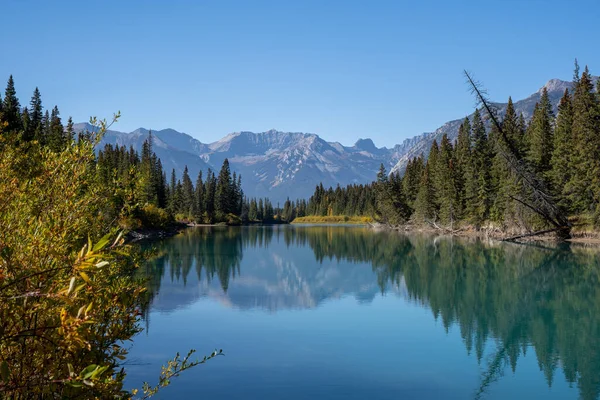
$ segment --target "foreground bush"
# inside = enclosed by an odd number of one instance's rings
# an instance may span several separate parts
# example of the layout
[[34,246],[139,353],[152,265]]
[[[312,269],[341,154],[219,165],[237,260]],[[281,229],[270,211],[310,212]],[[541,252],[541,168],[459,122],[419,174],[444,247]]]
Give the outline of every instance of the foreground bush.
[[[110,228],[116,223],[106,217],[108,190],[96,181],[93,144],[91,140],[75,141],[58,152],[32,142],[19,145],[3,136],[0,127],[0,397],[15,398],[129,398],[133,395],[123,390],[124,371],[122,365],[128,351],[121,345],[138,332],[144,289],[142,284],[133,278],[133,271],[141,260],[132,248],[125,245],[119,234]],[[171,377],[197,363],[178,356],[163,369],[158,386],[144,385],[144,397],[151,395],[162,386],[168,385]],[[145,207],[143,213],[147,223],[161,225],[168,217],[161,210]]]
[[[93,166],[93,149],[90,143],[82,142],[57,153],[37,146],[4,146],[0,154],[0,319],[0,390],[12,397],[42,397],[52,393],[61,397],[81,396],[81,390],[100,397],[121,392],[123,374],[118,367],[127,352],[118,343],[131,338],[138,330],[139,306],[136,300],[143,290],[128,274],[135,266],[135,259],[121,241],[109,232],[98,213],[103,205],[102,191],[91,178],[90,170]],[[33,158],[36,164],[23,168]]]

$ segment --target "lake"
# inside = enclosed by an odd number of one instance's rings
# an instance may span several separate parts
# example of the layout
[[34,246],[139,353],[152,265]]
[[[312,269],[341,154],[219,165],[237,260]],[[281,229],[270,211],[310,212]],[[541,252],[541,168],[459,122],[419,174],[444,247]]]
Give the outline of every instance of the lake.
[[185,372],[157,396],[163,399],[195,398],[250,399],[502,399],[511,398],[600,399],[600,252],[593,248],[511,244],[459,238],[404,235],[356,226],[257,226],[251,227],[199,227],[155,244],[157,255],[143,270],[152,297],[145,317],[146,330],[135,337],[127,364],[127,386],[140,387],[143,380],[156,383],[162,365],[177,352],[185,353],[193,347],[201,357],[221,348],[226,355]]

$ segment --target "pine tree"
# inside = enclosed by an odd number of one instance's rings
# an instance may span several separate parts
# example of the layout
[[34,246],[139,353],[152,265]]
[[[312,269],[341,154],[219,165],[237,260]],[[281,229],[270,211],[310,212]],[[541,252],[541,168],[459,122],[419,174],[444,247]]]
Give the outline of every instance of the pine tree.
[[[167,207],[168,199],[167,181],[165,173],[163,171],[161,159],[157,159],[156,154],[153,154],[153,158],[155,161],[156,169],[154,173],[156,180],[157,185],[156,188],[157,206],[163,209]],[[127,160],[127,156],[125,153],[123,159]]]
[[34,139],[40,141],[42,140],[42,130],[43,110],[41,96],[39,89],[36,87],[33,94],[32,98],[30,102],[30,124],[24,133],[24,140],[30,141]]
[[250,201],[249,207],[248,216],[249,221],[257,221],[258,219],[258,208],[256,199],[252,198]]
[[439,214],[441,222],[445,224],[452,223],[457,217],[458,200],[456,186],[456,171],[454,167],[453,153],[453,149],[448,136],[444,134],[441,141],[440,151],[437,163],[437,174],[439,193],[438,191]]
[[407,203],[410,207],[414,209],[414,203],[416,199],[422,175],[424,170],[425,164],[423,160],[423,156],[415,157],[415,158],[408,163],[403,180],[403,190],[405,194]]
[[554,117],[551,103],[549,99],[547,90],[544,86],[540,101],[536,106],[531,123],[528,129],[527,135],[529,143],[529,151],[528,158],[538,173],[542,176],[546,176],[551,167],[551,160],[553,149],[553,125]]
[[471,164],[465,180],[466,213],[468,218],[475,226],[479,226],[488,218],[491,201],[492,190],[490,168],[492,157],[491,148],[479,110],[476,109],[473,117],[472,126],[473,145],[472,152]]
[[241,215],[243,214],[244,194],[244,192],[242,188],[242,177],[240,173],[237,177],[237,186],[236,184],[237,190],[236,194],[237,196],[237,205],[238,209],[236,214]]
[[215,201],[216,183],[216,179],[213,171],[209,168],[207,172],[207,177],[205,183],[205,187],[204,191],[205,197],[205,206],[207,222],[212,224],[215,220]]
[[59,115],[60,115],[58,108],[55,106],[52,111],[50,119],[49,134],[48,141],[48,145],[52,150],[57,152],[63,150],[66,144],[63,125]]
[[174,196],[174,202],[175,210],[176,214],[183,214],[179,217],[187,218],[186,212],[185,209],[184,197],[183,186],[180,180],[178,180],[175,187]]
[[217,179],[215,198],[215,208],[218,218],[222,220],[225,218],[228,213],[232,213],[234,210],[233,194],[232,179],[228,159],[225,159]]
[[383,163],[381,163],[377,174],[377,182],[381,184],[384,184],[388,182],[388,175],[385,167]]
[[167,209],[169,213],[173,216],[175,215],[177,211],[175,195],[176,189],[176,176],[175,169],[172,169],[170,182],[169,189],[169,196]]
[[436,216],[439,209],[439,200],[438,198],[441,191],[441,184],[440,180],[438,176],[439,152],[439,148],[437,140],[434,140],[432,144],[429,152],[429,156],[427,162],[430,166],[428,179],[430,180],[433,190],[433,204]]
[[465,118],[459,129],[455,150],[454,176],[455,178],[457,202],[456,207],[456,214],[461,218],[465,217],[466,203],[466,187],[467,175],[469,174],[472,161],[471,156],[471,127],[469,119]]
[[552,168],[550,173],[552,190],[554,194],[559,200],[560,205],[570,211],[570,204],[568,201],[568,193],[564,192],[569,181],[574,167],[571,162],[573,143],[572,133],[573,115],[573,111],[571,99],[568,89],[566,89],[558,107],[558,115],[556,119],[556,125],[553,140],[553,149],[551,161]]
[[[502,223],[513,220],[521,208],[510,198],[520,192],[520,186],[503,155],[498,151],[493,158],[492,175],[492,185],[495,196],[490,215],[492,220]],[[524,158],[526,154],[525,147],[525,139],[522,135],[522,131],[511,98],[509,97],[506,113],[502,122],[502,130],[509,143],[505,143],[503,138],[492,124],[491,136],[495,146],[503,147],[509,146],[517,151],[515,155],[518,159]]]
[[597,196],[600,191],[600,182],[598,182],[600,175],[600,125],[597,121],[600,116],[598,100],[593,90],[593,86],[590,74],[586,66],[575,88],[573,99],[573,113],[572,136],[573,145],[572,160],[573,173],[566,187],[566,192],[575,212],[582,212],[595,210],[598,200]]
[[5,92],[2,109],[2,123],[5,125],[3,129],[4,132],[8,133],[14,137],[22,131],[22,121],[19,101],[16,94],[13,77],[14,76],[10,75]]
[[181,212],[188,218],[193,215],[194,199],[194,191],[193,184],[190,178],[188,170],[187,165],[186,165],[183,172],[182,181],[182,205]]
[[258,202],[257,211],[257,220],[261,221],[261,222],[265,220],[265,209],[264,205],[263,200],[261,197]]
[[511,97],[509,97],[506,112],[502,121],[502,129],[507,138],[518,152],[519,153],[515,155],[519,158],[523,158],[525,155],[524,149],[526,148],[525,142],[524,131],[523,131]]
[[200,170],[197,177],[195,188],[195,195],[194,200],[195,204],[194,213],[194,218],[197,223],[202,223],[204,219],[205,208],[204,197],[204,185],[202,171]]
[[27,135],[28,130],[31,129],[31,122],[30,115],[29,111],[27,107],[25,107],[22,112],[22,116],[21,114],[22,120],[23,132],[24,132],[22,137],[24,141],[29,141],[31,140]]
[[69,117],[66,128],[66,139],[69,144],[75,139],[74,125],[73,122],[72,117]]
[[136,183],[141,202],[156,205],[158,205],[157,185],[159,181],[159,177],[157,176],[156,157],[153,151],[153,137],[151,132],[149,132],[148,136],[142,145],[142,150],[141,154],[139,175],[138,180]]
[[41,134],[38,140],[41,145],[47,146],[49,141],[50,133],[51,129],[50,128],[50,124],[51,120],[50,115],[48,110],[46,110],[42,119],[42,127]]
[[417,222],[422,222],[425,220],[432,220],[436,218],[435,190],[431,176],[431,163],[427,162],[425,166],[419,187],[419,191],[415,201],[415,215]]

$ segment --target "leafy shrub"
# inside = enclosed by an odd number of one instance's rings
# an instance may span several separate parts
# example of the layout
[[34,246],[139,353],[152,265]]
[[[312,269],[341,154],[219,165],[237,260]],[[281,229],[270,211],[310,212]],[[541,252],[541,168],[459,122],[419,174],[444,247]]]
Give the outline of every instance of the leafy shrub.
[[155,229],[162,228],[166,227],[173,223],[173,221],[167,212],[163,209],[157,207],[151,204],[146,204],[140,211],[140,219],[142,227]]
[[238,226],[242,224],[242,221],[240,217],[231,213],[228,213],[226,217],[226,221],[227,225],[234,226]]

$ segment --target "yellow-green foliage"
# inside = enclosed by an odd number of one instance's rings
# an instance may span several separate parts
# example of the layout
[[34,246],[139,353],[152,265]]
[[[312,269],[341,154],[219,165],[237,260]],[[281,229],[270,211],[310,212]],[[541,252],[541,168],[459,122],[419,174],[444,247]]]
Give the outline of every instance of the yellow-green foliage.
[[140,213],[140,217],[143,227],[152,228],[162,228],[167,226],[173,222],[167,211],[156,206],[151,204],[148,204],[141,208]]
[[115,233],[110,233],[102,215],[105,204],[102,188],[94,183],[94,156],[92,143],[82,142],[67,147],[63,152],[55,153],[34,143],[22,148],[4,143],[0,147],[0,292],[0,395],[12,398],[108,398],[121,394],[123,374],[118,371],[127,351],[119,345],[138,331],[137,323],[140,313],[138,300],[143,289],[128,273],[135,267],[134,258]]
[[227,225],[236,226],[241,225],[242,222],[239,216],[229,213],[228,215],[227,213],[226,221]]
[[323,223],[356,224],[367,224],[373,222],[373,220],[371,217],[363,216],[362,217],[358,216],[307,216],[294,219],[293,223],[298,224],[302,223],[315,224]]

